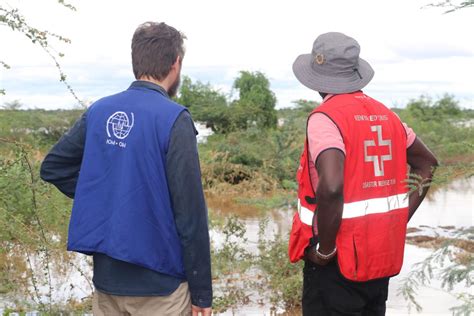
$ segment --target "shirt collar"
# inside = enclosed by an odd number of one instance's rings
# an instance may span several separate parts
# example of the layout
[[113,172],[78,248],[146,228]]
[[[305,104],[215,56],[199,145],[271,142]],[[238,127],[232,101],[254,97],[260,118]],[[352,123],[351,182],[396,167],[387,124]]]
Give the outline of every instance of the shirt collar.
[[[322,104],[323,103],[327,101],[331,98],[337,95],[338,94],[327,94],[323,100]],[[361,90],[356,91],[348,94],[359,93],[363,93],[363,91]]]
[[158,92],[167,98],[170,98],[166,90],[161,86],[157,84],[153,83],[149,81],[140,80],[136,80],[138,81],[134,81],[130,86],[129,89],[144,89],[142,88],[153,90]]
[[325,102],[330,99],[330,98],[334,96],[334,94],[327,94],[323,100],[323,102]]

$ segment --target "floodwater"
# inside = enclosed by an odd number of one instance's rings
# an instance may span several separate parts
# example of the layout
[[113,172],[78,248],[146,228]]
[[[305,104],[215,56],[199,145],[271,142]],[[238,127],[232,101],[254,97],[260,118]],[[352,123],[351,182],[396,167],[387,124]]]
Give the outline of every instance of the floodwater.
[[410,221],[409,226],[415,227],[423,225],[433,227],[443,226],[466,227],[474,226],[474,176],[469,179],[462,179],[453,182],[446,187],[438,190],[425,199]]
[[[432,227],[429,233],[442,235],[444,230],[437,227],[446,227],[450,229],[470,227],[474,226],[474,177],[467,180],[458,180],[445,187],[433,192],[422,204],[409,223],[408,227]],[[428,257],[432,252],[432,250],[406,244],[404,265],[400,274],[390,280],[389,297],[387,303],[387,315],[407,315],[411,314],[426,315],[451,315],[450,308],[460,304],[452,294],[473,291],[461,285],[449,293],[442,289],[440,281],[434,280],[426,287],[420,287],[417,293],[417,301],[424,309],[418,314],[414,308],[410,310],[407,303],[402,296],[397,295],[402,281],[411,270],[412,266]],[[277,210],[272,213],[266,235],[271,234],[287,233],[291,227],[293,210]],[[249,247],[253,250],[258,240],[259,217],[248,215],[256,212],[248,209],[245,213],[246,217],[247,237],[249,241]],[[272,315],[269,308],[263,308],[259,306],[247,306],[244,308],[227,312],[220,315]],[[214,241],[219,244],[219,234],[214,234]],[[228,211],[218,210],[228,213]]]
[[[423,203],[410,222],[408,227],[433,227],[435,232],[437,227],[445,227],[452,226],[457,228],[474,226],[474,178],[467,180],[457,180],[450,185],[435,192]],[[53,297],[56,302],[67,302],[71,297],[79,301],[91,294],[91,287],[87,279],[91,277],[91,271],[90,260],[78,254],[73,260],[74,264],[81,267],[82,273],[72,268],[65,273],[56,275],[53,280]],[[449,293],[441,289],[440,281],[433,280],[429,286],[418,288],[417,300],[424,310],[419,315],[451,315],[449,308],[458,304],[452,293],[472,291],[473,290],[459,286]],[[410,311],[403,297],[397,296],[397,292],[401,285],[401,281],[411,270],[412,265],[421,261],[431,254],[433,250],[421,248],[411,245],[406,245],[404,265],[400,275],[391,279],[387,307],[387,315],[408,315]],[[243,220],[246,226],[248,242],[245,246],[252,252],[257,251],[259,225],[263,215],[254,208],[244,205],[236,205],[232,203],[210,199],[209,202],[210,212],[224,216],[233,213]],[[266,237],[281,234],[286,235],[291,227],[291,223],[294,210],[290,209],[280,209],[267,213],[269,220],[265,233]],[[269,307],[263,307],[253,302],[243,307],[220,315],[272,315]],[[217,231],[211,231],[211,238],[214,245],[219,247],[223,240],[223,234]],[[12,298],[0,296],[0,314]],[[410,314],[418,314],[413,308]],[[299,315],[297,311],[287,315]]]

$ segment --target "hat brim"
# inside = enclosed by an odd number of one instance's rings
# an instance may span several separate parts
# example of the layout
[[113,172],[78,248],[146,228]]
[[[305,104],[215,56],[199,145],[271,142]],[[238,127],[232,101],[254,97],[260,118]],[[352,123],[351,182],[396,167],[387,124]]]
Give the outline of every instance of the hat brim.
[[355,70],[352,76],[346,77],[340,77],[323,75],[316,72],[311,66],[313,58],[312,54],[304,54],[297,57],[297,58],[293,64],[293,71],[296,77],[302,84],[311,89],[320,92],[335,94],[349,93],[360,90],[370,82],[374,75],[374,71],[368,62],[361,58],[359,58],[359,65],[358,70],[362,79],[359,76]]

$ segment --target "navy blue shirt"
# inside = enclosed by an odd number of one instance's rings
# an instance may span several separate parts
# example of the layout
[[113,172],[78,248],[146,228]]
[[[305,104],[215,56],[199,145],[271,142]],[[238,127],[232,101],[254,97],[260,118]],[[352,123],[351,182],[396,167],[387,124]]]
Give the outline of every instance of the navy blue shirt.
[[[181,279],[132,264],[114,259],[103,254],[94,253],[94,274],[93,281],[96,289],[102,292],[115,295],[138,296],[157,296],[168,295],[175,291],[182,282],[187,281],[190,289],[192,304],[201,307],[210,307],[212,303],[212,293],[210,259],[210,251],[207,212],[201,181],[201,177],[196,138],[196,131],[191,117],[187,111],[183,111],[176,120],[172,128],[169,146],[166,156],[166,172],[176,225],[183,251],[183,261],[186,273],[186,280]],[[73,199],[83,155],[86,131],[87,111],[52,149],[43,162],[41,169],[41,176],[43,180],[53,183],[62,192]],[[168,97],[166,91],[161,87],[150,82],[142,81],[136,81],[130,86],[151,89]]]

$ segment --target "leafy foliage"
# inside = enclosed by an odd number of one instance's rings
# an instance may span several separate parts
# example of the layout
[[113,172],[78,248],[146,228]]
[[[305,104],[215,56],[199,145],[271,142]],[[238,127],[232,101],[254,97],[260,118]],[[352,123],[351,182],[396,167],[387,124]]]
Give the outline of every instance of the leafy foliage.
[[65,271],[57,262],[68,262],[83,275],[81,268],[75,266],[69,255],[65,252],[66,230],[70,212],[71,202],[55,189],[40,180],[38,173],[39,168],[37,160],[31,154],[33,149],[27,145],[0,139],[2,146],[11,150],[0,159],[0,221],[0,293],[16,294],[25,299],[24,305],[33,304],[49,314],[56,314],[57,307],[53,302],[53,294],[57,289],[51,276],[60,274]]
[[215,218],[211,221],[213,230],[221,232],[224,238],[222,247],[212,247],[212,258],[214,282],[217,295],[214,300],[214,311],[223,312],[249,303],[253,295],[259,303],[271,306],[273,310],[278,308],[291,309],[301,306],[302,264],[293,265],[287,260],[288,246],[286,237],[280,235],[265,237],[265,231],[268,225],[268,218],[260,220],[257,248],[259,252],[251,251],[247,247],[246,229],[244,223],[234,215],[228,217],[222,222],[218,223]]
[[[0,111],[0,138],[10,141],[22,143],[42,152],[48,150],[73,124],[80,116],[84,110],[57,110],[53,111],[41,110],[18,110],[6,109]],[[9,149],[5,147],[6,142],[0,142],[0,153],[4,154]],[[10,104],[5,104],[3,108],[11,108]]]
[[[409,308],[414,307],[419,313],[423,308],[420,306],[416,299],[416,293],[420,287],[430,284],[431,280],[436,279],[441,280],[441,287],[448,292],[452,293],[455,286],[459,284],[463,284],[469,289],[474,283],[474,256],[471,249],[464,249],[459,247],[463,240],[472,240],[474,231],[472,227],[465,230],[461,230],[456,237],[447,240],[437,249],[424,260],[412,266],[411,271],[402,281],[402,285],[399,290],[398,294],[403,296],[409,303]],[[454,315],[470,315],[474,310],[474,294],[469,293],[453,293],[461,304],[451,309]]]
[[177,102],[188,107],[196,120],[205,122],[207,127],[211,128],[215,133],[226,134],[231,132],[242,131],[254,126],[260,129],[272,128],[276,126],[277,117],[275,108],[276,100],[274,94],[270,89],[270,84],[265,75],[259,72],[254,73],[246,71],[242,71],[234,83],[234,88],[239,91],[239,99],[230,102],[225,95],[214,89],[208,84],[204,84],[198,81],[194,84],[189,77],[184,77]]
[[413,128],[418,137],[432,150],[441,163],[441,167],[439,167],[434,180],[435,185],[442,185],[461,175],[468,176],[474,174],[474,147],[473,143],[474,135],[474,111],[470,110],[464,110],[460,108],[457,101],[451,95],[446,95],[435,101],[429,98],[423,96],[416,100],[412,100],[405,109],[394,109],[403,121]]
[[270,83],[263,73],[259,72],[254,73],[246,71],[241,71],[239,76],[234,83],[234,88],[239,91],[239,99],[233,103],[239,113],[244,114],[239,117],[240,125],[244,127],[254,124],[260,129],[276,127],[277,121],[277,115],[275,110],[276,98],[274,94],[270,89]]
[[246,191],[267,193],[277,189],[296,189],[295,174],[304,141],[306,120],[308,114],[307,109],[298,104],[295,108],[279,110],[277,113],[282,124],[272,129],[259,129],[256,125],[245,130],[223,134],[216,134],[209,137],[206,143],[200,145],[200,157],[202,161],[203,182],[206,189],[212,191],[231,191],[240,186],[239,192]]
[[214,310],[217,312],[223,312],[230,308],[234,308],[238,306],[245,305],[249,300],[249,294],[248,290],[251,285],[250,278],[248,275],[254,259],[252,255],[245,246],[249,240],[245,237],[246,229],[244,223],[238,219],[236,215],[232,215],[226,219],[221,231],[224,238],[221,248],[215,246],[211,248],[212,270],[218,294],[214,297]]
[[192,113],[194,119],[198,121],[205,122],[207,127],[211,128],[214,133],[225,133],[232,129],[232,118],[229,117],[231,111],[228,106],[226,96],[211,87],[210,84],[204,84],[198,81],[194,84],[189,77],[184,77],[181,85],[179,98],[177,98],[177,102],[189,108]]
[[286,310],[301,306],[302,272],[303,265],[301,261],[296,264],[291,264],[288,259],[288,247],[287,236],[278,235],[271,239],[265,238],[265,230],[269,219],[260,221],[259,228],[259,240],[258,247],[259,249],[258,264],[262,271],[263,282],[267,285],[262,288],[261,295],[268,298],[272,306],[284,308]]

